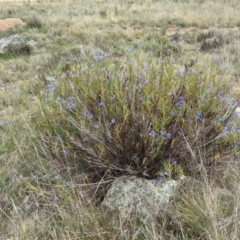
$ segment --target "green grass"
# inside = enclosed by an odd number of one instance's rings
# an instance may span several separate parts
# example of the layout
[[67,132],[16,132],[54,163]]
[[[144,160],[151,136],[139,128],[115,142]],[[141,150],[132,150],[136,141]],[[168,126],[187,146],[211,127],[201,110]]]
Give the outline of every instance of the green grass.
[[[89,1],[40,1],[18,5],[1,3],[0,18],[19,17],[28,24],[0,32],[2,38],[18,33],[28,40],[33,39],[38,43],[37,48],[28,56],[18,53],[0,55],[0,125],[0,236],[5,239],[193,239],[239,240],[239,146],[239,119],[232,115],[234,103],[239,99],[239,33],[233,29],[240,23],[239,11],[240,5],[237,0],[225,1],[153,1]],[[135,175],[154,180],[164,170],[176,179],[183,173],[198,179],[201,185],[195,185],[189,182],[180,189],[174,202],[160,218],[146,221],[139,216],[132,216],[124,220],[102,211],[98,204],[104,194],[104,190],[91,198],[95,192],[94,183],[105,177],[107,181],[122,175]],[[200,51],[200,43],[214,32],[221,38],[221,47]],[[171,139],[161,139],[160,130],[171,133]],[[111,54],[100,61],[94,61],[93,56],[102,56],[106,53]],[[182,95],[184,99],[184,106],[176,106]],[[93,114],[92,120],[83,115],[83,111]],[[170,156],[177,160],[177,167],[170,161]],[[206,34],[204,29],[210,27],[215,28]],[[46,77],[54,77],[56,81],[48,81]],[[113,103],[110,99],[111,95],[116,95]],[[226,99],[234,98],[231,105]],[[225,134],[226,126],[231,133]],[[104,137],[107,145],[100,142]],[[104,108],[98,105],[104,101]],[[182,137],[178,137],[178,131],[182,133]],[[102,189],[107,191],[108,185]],[[133,123],[138,126],[135,130]]]

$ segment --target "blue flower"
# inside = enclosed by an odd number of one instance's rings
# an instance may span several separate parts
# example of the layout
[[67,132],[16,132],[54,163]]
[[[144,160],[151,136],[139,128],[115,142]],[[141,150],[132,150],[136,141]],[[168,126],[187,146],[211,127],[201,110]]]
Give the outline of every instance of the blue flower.
[[59,180],[60,179],[59,175],[58,175],[54,176],[54,178],[55,180]]
[[201,120],[201,114],[198,110],[196,113],[195,119],[197,122]]
[[67,102],[64,98],[61,102],[63,105],[67,103]]
[[74,101],[74,97],[69,97],[68,96],[67,101]]
[[141,80],[140,84],[143,85],[147,83],[147,81],[148,80],[144,79],[142,80]]
[[222,93],[217,93],[217,97],[220,99],[222,99],[224,97],[220,94]]
[[164,180],[164,176],[161,172],[159,175],[159,180],[162,181]]
[[186,70],[182,69],[180,70],[179,70],[178,74],[182,77],[184,75],[185,71]]
[[88,73],[88,70],[84,65],[81,70],[81,72],[86,73]]
[[101,107],[105,106],[105,104],[102,100],[98,105]]
[[128,52],[131,53],[133,52],[133,49],[132,48],[128,48]]
[[60,199],[60,197],[56,196],[54,196],[54,201],[59,201]]
[[61,138],[58,134],[55,138],[56,141],[60,141],[61,139]]
[[168,138],[170,140],[172,138],[172,134],[170,133],[166,133],[167,140]]
[[68,58],[67,56],[67,61],[72,61],[73,59],[73,57],[69,56]]
[[229,129],[229,127],[228,126],[224,126],[223,128],[223,132],[227,133]]
[[97,61],[101,61],[103,58],[102,56],[98,55],[94,55],[93,58],[93,60]]
[[177,43],[177,40],[173,40],[170,42],[174,45],[178,44]]
[[133,158],[137,158],[138,156],[138,154],[136,153],[134,153]]
[[144,72],[148,73],[150,70],[149,66],[147,65],[146,65],[143,70]]
[[158,182],[155,178],[152,182],[153,185],[156,186]]
[[87,116],[90,120],[91,119],[93,118],[93,114],[89,113],[88,112]]
[[79,177],[83,177],[85,174],[86,173],[82,172],[78,174]]
[[156,136],[157,135],[155,131],[153,129],[149,134],[149,136]]
[[113,124],[117,121],[115,119],[111,119],[111,124]]
[[7,124],[8,122],[6,120],[2,120],[0,123],[1,126],[3,126]]
[[178,99],[177,103],[174,105],[177,107],[182,107],[183,103],[184,105],[184,100],[183,96],[180,96]]
[[49,92],[54,92],[56,88],[56,87],[50,84],[47,84],[46,86],[45,84],[45,88],[49,90]]
[[73,109],[77,106],[73,103],[71,103],[71,104],[66,106],[67,109]]
[[65,149],[64,148],[63,152],[66,156],[67,155],[69,154],[69,150]]
[[218,118],[219,123],[220,122],[224,122],[224,118],[223,117],[219,117],[221,118]]
[[94,124],[93,126],[96,130],[97,128],[98,130],[99,126],[98,124]]
[[119,78],[120,78],[121,74],[120,73],[116,73],[116,77]]
[[141,95],[139,99],[141,103],[144,99],[144,95]]
[[73,181],[71,180],[66,182],[66,186],[69,187],[73,185]]
[[218,56],[213,56],[213,60],[218,64],[220,64],[220,61]]
[[211,88],[213,88],[213,84],[207,84],[207,88],[213,89]]
[[93,117],[93,114],[86,112],[87,111],[82,111],[82,115],[90,119],[94,118]]

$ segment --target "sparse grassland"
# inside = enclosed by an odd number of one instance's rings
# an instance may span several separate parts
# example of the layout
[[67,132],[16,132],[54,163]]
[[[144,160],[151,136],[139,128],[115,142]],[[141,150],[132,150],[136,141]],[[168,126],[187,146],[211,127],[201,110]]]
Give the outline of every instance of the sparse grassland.
[[[17,33],[28,40],[32,39],[38,43],[37,48],[31,54],[13,53],[0,55],[0,239],[6,239],[144,239],[178,239],[235,240],[240,239],[240,210],[239,119],[234,113],[240,93],[239,81],[240,47],[239,37],[240,17],[240,4],[238,0],[220,1],[204,0],[135,0],[120,0],[40,1],[19,4],[1,2],[0,18],[21,18],[26,24],[4,31],[0,31],[0,39]],[[194,177],[201,182],[197,185],[190,183],[182,187],[171,205],[166,211],[166,216],[160,216],[157,221],[146,221],[138,216],[126,219],[108,216],[98,206],[109,184],[116,177],[123,175],[133,175],[153,179],[166,170],[176,180],[183,174]],[[102,182],[100,192],[96,191],[96,183]]]

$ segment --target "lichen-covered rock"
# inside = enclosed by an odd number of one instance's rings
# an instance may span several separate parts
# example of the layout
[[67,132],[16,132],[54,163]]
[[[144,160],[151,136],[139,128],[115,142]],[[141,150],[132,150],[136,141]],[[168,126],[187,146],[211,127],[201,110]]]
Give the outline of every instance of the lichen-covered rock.
[[37,42],[33,40],[30,40],[26,42],[26,45],[29,49],[31,51],[37,46]]
[[14,34],[16,35],[12,35],[6,38],[0,39],[0,54],[11,53],[20,53],[25,52],[30,53],[36,45],[37,44],[35,41],[31,40],[27,42],[23,39],[23,37],[18,34]]
[[14,35],[12,35],[6,38],[1,39],[0,42],[0,53],[4,54],[10,51],[18,51],[22,49],[25,45],[25,41],[24,40],[20,35],[16,34]]
[[102,203],[101,202],[101,207],[105,209],[111,213],[118,213],[123,218],[127,217],[131,213],[135,213],[145,217],[151,217],[155,215],[160,213],[166,206],[174,195],[175,191],[179,185],[179,181],[173,180],[164,181],[160,181],[156,184],[151,180],[144,179],[135,177],[124,177],[115,180],[106,195]]

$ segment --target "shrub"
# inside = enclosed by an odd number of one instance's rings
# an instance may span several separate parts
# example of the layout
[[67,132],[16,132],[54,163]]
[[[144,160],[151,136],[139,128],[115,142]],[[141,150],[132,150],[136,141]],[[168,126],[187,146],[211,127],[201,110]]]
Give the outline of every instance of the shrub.
[[28,18],[27,17],[26,24],[29,28],[41,28],[43,24],[42,25],[42,20],[38,17],[35,15],[32,16]]
[[216,57],[208,72],[195,69],[179,70],[173,65],[174,59],[168,58],[160,60],[148,55],[129,49],[129,53],[124,56],[121,60],[112,58],[108,53],[103,56],[95,56],[91,59],[80,60],[73,57],[66,58],[67,69],[56,77],[46,77],[46,84],[40,94],[41,112],[34,117],[34,121],[39,132],[41,151],[45,158],[55,162],[59,168],[67,170],[71,168],[86,173],[93,182],[123,175],[134,175],[150,179],[165,177],[177,178],[184,174],[193,176],[203,164],[210,167],[214,164],[235,146],[236,134],[230,125],[236,102],[229,97],[229,87],[222,78],[224,71],[219,65],[220,61]]

